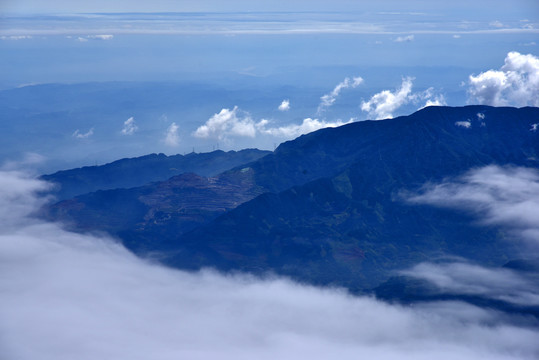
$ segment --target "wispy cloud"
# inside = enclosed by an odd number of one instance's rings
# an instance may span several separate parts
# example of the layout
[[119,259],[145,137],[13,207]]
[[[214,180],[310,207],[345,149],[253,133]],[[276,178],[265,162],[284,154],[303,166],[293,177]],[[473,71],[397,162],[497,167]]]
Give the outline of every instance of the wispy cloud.
[[439,264],[427,263],[422,263],[400,273],[404,275],[425,280],[437,287],[439,292],[457,295],[472,295],[506,302],[519,305],[530,306],[539,306],[539,287],[535,281],[522,274],[517,273],[509,269],[501,268],[489,268],[465,262],[452,262]]
[[431,87],[421,93],[415,94],[416,101],[424,101],[426,100],[425,104],[418,109],[421,109],[431,106],[446,106],[447,104],[446,100],[443,94],[435,94],[434,92],[434,88]]
[[503,28],[504,26],[504,24],[498,20],[494,20],[489,23],[489,26],[497,28]]
[[12,35],[10,36],[0,36],[0,40],[22,40],[31,39],[34,37],[27,35]]
[[85,133],[81,133],[79,129],[75,130],[75,132],[71,135],[74,137],[78,139],[85,139],[91,137],[94,133],[94,129],[92,128]]
[[415,38],[414,35],[409,35],[405,36],[400,36],[394,39],[396,40],[393,41],[398,42],[412,42],[414,39]]
[[482,168],[471,170],[462,176],[437,184],[426,185],[419,194],[408,197],[411,202],[428,204],[448,208],[463,209],[475,214],[483,224],[503,226],[512,231],[516,239],[523,239],[534,245],[539,245],[539,171],[535,169],[516,167],[487,166]]
[[37,165],[45,163],[48,159],[46,157],[40,154],[32,152],[27,152],[22,155],[22,157],[16,160],[9,160],[0,165],[0,171],[18,171],[21,167],[26,168],[33,168]]
[[411,103],[417,104],[421,101],[426,101],[424,105],[419,108],[420,109],[430,106],[442,106],[447,104],[443,95],[434,93],[434,88],[429,88],[424,91],[413,93],[412,90],[414,77],[404,77],[402,81],[401,87],[393,92],[389,90],[384,90],[374,95],[367,101],[363,101],[361,105],[361,110],[367,112],[370,117],[377,120],[392,118],[395,111],[404,105]]
[[515,52],[509,52],[506,57],[504,65],[498,70],[489,70],[476,75],[469,75],[468,101],[471,103],[477,103],[498,106],[505,106],[510,105],[523,106],[528,105],[535,106],[539,106],[539,58],[531,54],[525,55]]
[[132,135],[138,130],[138,126],[135,123],[134,117],[130,117],[125,121],[122,129],[121,132],[122,135]]
[[[95,34],[97,35],[92,35],[80,36],[76,37],[76,40],[80,42],[87,42],[90,40],[109,40],[113,39],[114,35],[109,35]],[[71,36],[68,36],[68,38],[71,38]]]
[[[44,17],[5,17],[3,21],[5,25],[1,35],[67,35],[94,34],[101,37],[104,28],[111,34],[194,34],[276,34],[280,35],[317,34],[379,34],[396,36],[404,41],[412,41],[414,34],[453,34],[457,33],[480,34],[513,33],[539,33],[531,22],[524,23],[517,21],[509,22],[502,27],[491,25],[486,22],[459,22],[454,19],[443,21],[437,15],[407,16],[405,20],[400,20],[390,13],[380,13],[374,16],[367,16],[360,21],[348,11],[330,13],[313,11],[288,13],[280,11],[272,12],[252,12],[246,19],[244,11],[236,12],[226,11],[203,13],[170,12],[129,14],[112,13],[59,15]],[[292,15],[296,21],[289,21]]]
[[[31,360],[104,359],[151,359],[165,360],[182,358],[197,359],[327,359],[330,353],[332,358],[347,359],[367,358],[408,360],[415,359],[534,359],[539,351],[536,329],[518,325],[518,318],[456,302],[436,302],[407,307],[386,304],[367,297],[356,297],[336,289],[320,289],[277,278],[263,280],[247,275],[224,276],[210,271],[188,273],[167,268],[139,259],[108,238],[66,232],[58,225],[31,220],[27,216],[41,204],[34,194],[48,185],[15,173],[0,172],[0,262],[2,295],[0,299],[0,358]],[[14,205],[20,206],[17,216],[10,211]],[[525,294],[509,294],[517,301]],[[513,279],[504,275],[503,281]]]
[[346,78],[334,88],[332,92],[321,97],[321,102],[318,107],[317,114],[321,115],[320,114],[328,108],[333,105],[343,89],[354,88],[358,87],[363,82],[363,78],[359,77]]
[[174,121],[167,129],[165,135],[164,143],[168,146],[175,147],[179,145],[180,140],[178,130],[179,132],[179,127]]
[[97,35],[88,35],[87,37],[88,39],[103,40],[109,40],[113,39],[114,35],[108,34],[99,34]]

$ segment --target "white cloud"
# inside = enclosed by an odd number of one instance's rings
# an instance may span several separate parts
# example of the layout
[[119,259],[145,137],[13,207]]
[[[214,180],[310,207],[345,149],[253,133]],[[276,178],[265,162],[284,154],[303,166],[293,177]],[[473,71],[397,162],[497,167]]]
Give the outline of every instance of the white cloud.
[[469,76],[469,85],[468,94],[470,103],[477,103],[498,106],[505,106],[509,105],[518,106],[539,106],[539,58],[531,54],[523,55],[517,52],[509,52],[505,59],[505,63],[500,70],[490,70],[483,72],[476,76],[472,75]]
[[517,238],[526,240],[535,245],[539,245],[539,171],[535,169],[515,167],[486,166],[482,168],[472,170],[457,178],[438,184],[425,186],[420,194],[409,197],[409,201],[429,204],[442,207],[461,209],[465,209],[477,215],[483,224],[504,226],[511,230]]
[[224,108],[219,113],[215,114],[203,125],[196,129],[193,135],[199,138],[208,138],[222,140],[226,140],[231,136],[254,137],[256,136],[256,132],[255,123],[247,113],[242,113],[236,105],[232,110]]
[[454,33],[453,38],[457,39],[461,38],[461,35],[457,34],[455,34]]
[[287,99],[282,101],[278,108],[281,111],[288,111],[290,108],[290,101]]
[[[90,40],[104,40],[104,41],[108,40],[112,40],[114,37],[114,35],[104,34],[96,34],[98,35],[94,35],[78,36],[76,39],[77,41],[82,42],[86,42]],[[67,38],[71,38],[71,36],[67,36]]]
[[105,40],[109,40],[113,39],[114,36],[112,35],[106,34],[108,35],[88,35],[87,38],[90,39]]
[[132,135],[138,130],[138,126],[135,123],[134,117],[129,117],[124,123],[123,129],[121,130],[121,134],[124,135]]
[[427,99],[425,105],[420,108],[421,109],[422,109],[429,106],[446,106],[447,104],[444,96],[441,94],[434,96],[432,92],[433,92],[433,88],[429,88],[418,97],[423,100]]
[[531,131],[536,132],[539,126],[539,123],[534,123],[536,124],[532,124],[530,130]]
[[178,146],[180,141],[179,136],[178,129],[179,131],[179,127],[174,121],[167,129],[164,140],[165,144],[169,146],[174,147]]
[[477,113],[476,115],[478,119],[479,120],[483,120],[485,119],[485,115],[482,113]]
[[534,359],[539,351],[536,328],[518,326],[518,318],[455,302],[436,302],[404,307],[382,303],[371,298],[351,296],[342,291],[299,285],[284,279],[261,280],[254,277],[221,275],[208,271],[190,273],[170,269],[141,260],[110,239],[68,232],[54,224],[38,222],[27,217],[41,202],[31,195],[47,185],[14,173],[0,172],[0,211],[8,212],[15,203],[25,210],[16,217],[0,217],[0,334],[0,358],[30,360],[150,359],[162,360],[177,359],[321,359],[336,358],[345,360],[362,358],[418,360],[434,359]]
[[297,137],[303,134],[306,134],[323,128],[332,127],[336,127],[344,125],[353,122],[353,119],[347,122],[343,122],[339,120],[332,122],[327,122],[322,120],[307,118],[299,125],[294,124],[278,127],[272,128],[268,128],[264,127],[268,124],[268,121],[263,121],[258,124],[259,131],[264,134],[268,134],[273,136],[286,138],[289,139]]
[[539,289],[537,283],[523,274],[517,273],[509,269],[501,268],[487,268],[472,264],[459,262],[437,264],[427,263],[419,264],[408,270],[402,271],[400,274],[425,280],[437,286],[439,292],[461,295],[475,295],[519,305],[532,306],[539,306]]
[[215,139],[223,141],[229,141],[231,137],[248,137],[253,138],[259,135],[268,135],[285,139],[291,139],[301,135],[327,127],[337,127],[352,122],[353,120],[346,122],[340,120],[332,121],[326,121],[317,119],[307,118],[300,124],[291,124],[274,127],[269,126],[272,121],[265,119],[255,122],[248,113],[242,112],[237,106],[232,109],[222,109],[220,113],[215,114],[203,125],[198,128],[193,134],[195,137],[207,139]]
[[472,127],[470,126],[472,126],[470,121],[458,121],[454,123],[456,124],[455,125],[459,127],[470,128]]
[[427,100],[423,108],[430,106],[446,106],[447,104],[443,95],[439,95],[441,96],[437,96],[434,100],[431,99]]
[[346,78],[334,88],[332,92],[321,97],[321,102],[316,113],[320,114],[329,107],[333,105],[343,89],[351,88],[355,88],[363,82],[363,78],[359,77]]
[[414,35],[409,35],[405,36],[400,36],[398,37],[393,41],[398,42],[412,42],[414,39]]
[[499,21],[500,20],[496,20],[491,22],[488,24],[492,27],[500,28],[504,27],[504,24]]
[[366,102],[362,102],[361,109],[369,113],[370,116],[377,120],[391,118],[393,117],[393,112],[403,105],[413,100],[413,96],[411,96],[412,90],[412,78],[407,77],[402,80],[401,88],[393,92],[388,90],[384,90],[372,96],[370,100]]
[[79,129],[75,130],[75,132],[71,135],[74,137],[78,139],[85,139],[90,137],[94,134],[94,130],[92,127],[90,130],[85,133],[81,133]]
[[[48,190],[52,187],[51,184],[36,180],[23,171],[17,170],[15,164],[11,162],[0,170],[0,236],[6,231],[14,231],[23,225],[35,223],[27,217],[45,203],[47,199],[41,198],[36,195],[40,192]],[[2,255],[0,250],[0,268],[2,261]]]
[[22,40],[31,39],[34,37],[27,35],[13,35],[9,36],[0,36],[0,39],[3,40]]

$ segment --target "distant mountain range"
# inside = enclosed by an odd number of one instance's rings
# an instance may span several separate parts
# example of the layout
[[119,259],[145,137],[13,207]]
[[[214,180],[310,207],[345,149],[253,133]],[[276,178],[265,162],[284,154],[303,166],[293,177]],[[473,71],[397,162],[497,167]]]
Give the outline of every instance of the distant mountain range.
[[68,199],[83,194],[103,190],[141,186],[151,182],[166,180],[173,176],[185,173],[195,173],[204,177],[213,176],[238,165],[257,160],[271,152],[254,149],[246,149],[246,150],[226,152],[219,150],[208,153],[193,153],[185,155],[179,155],[167,156],[162,153],[133,158],[122,159],[102,166],[90,166],[57,172],[53,174],[43,175],[41,179],[57,184],[54,195],[58,200]]
[[[124,182],[124,189],[111,189],[121,183],[109,179],[109,190],[93,192],[58,202],[43,210],[47,218],[66,222],[71,228],[83,231],[105,230],[120,238],[128,248],[141,255],[154,257],[167,264],[181,269],[196,269],[209,266],[225,271],[272,272],[312,284],[343,286],[354,292],[361,292],[376,288],[380,297],[391,298],[391,294],[409,288],[407,279],[393,277],[396,271],[421,262],[451,256],[459,256],[483,265],[500,266],[521,255],[502,227],[478,227],[466,213],[407,202],[401,194],[405,191],[416,191],[427,182],[438,182],[448,177],[459,175],[472,168],[496,164],[539,168],[539,131],[533,131],[532,125],[539,122],[539,108],[497,108],[485,106],[429,107],[407,116],[381,121],[365,121],[317,131],[282,144],[272,153],[252,152],[243,154],[252,158],[240,164],[225,163],[231,168],[216,175],[215,154],[200,161],[198,168],[184,171],[198,173],[174,176],[167,180],[143,185]],[[62,199],[103,185],[105,175],[114,178],[123,171],[110,172],[103,167],[87,174],[80,169],[42,178],[63,183]],[[171,165],[157,165],[164,157],[152,154],[145,160],[130,160],[141,164],[141,169],[123,174],[132,178],[141,171],[140,181],[156,181],[147,174],[158,172],[146,167],[145,162],[163,170]]]

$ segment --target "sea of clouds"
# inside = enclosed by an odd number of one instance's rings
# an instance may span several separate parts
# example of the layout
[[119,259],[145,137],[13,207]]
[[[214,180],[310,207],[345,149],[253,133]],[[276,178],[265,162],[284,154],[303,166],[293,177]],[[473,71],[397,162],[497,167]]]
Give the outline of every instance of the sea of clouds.
[[[531,359],[539,357],[539,333],[531,320],[457,302],[434,302],[411,306],[390,305],[370,297],[353,296],[341,289],[316,288],[276,277],[263,279],[245,275],[225,275],[209,270],[191,273],[168,268],[136,257],[111,237],[69,233],[60,225],[36,220],[31,214],[47,200],[38,195],[50,186],[16,170],[3,170],[0,177],[0,359],[82,359],[336,359],[354,359],[368,357],[380,359]],[[425,274],[425,266],[409,270],[418,274]],[[511,284],[504,283],[505,291],[511,291]],[[455,289],[458,276],[450,285]],[[517,283],[521,292],[522,283]]]

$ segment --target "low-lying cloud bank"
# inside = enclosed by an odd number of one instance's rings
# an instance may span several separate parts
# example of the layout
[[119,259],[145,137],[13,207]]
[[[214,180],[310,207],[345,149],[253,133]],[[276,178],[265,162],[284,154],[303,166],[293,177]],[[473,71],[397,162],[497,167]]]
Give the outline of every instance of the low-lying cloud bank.
[[15,171],[2,171],[0,177],[0,245],[0,359],[71,359],[298,359],[354,359],[366,357],[385,359],[516,359],[534,359],[539,355],[539,336],[536,329],[517,325],[499,313],[456,302],[429,303],[413,307],[394,306],[366,297],[354,297],[343,291],[299,285],[284,279],[259,279],[247,276],[225,276],[209,271],[190,273],[170,269],[139,259],[109,238],[70,233],[55,224],[32,220],[28,217],[43,201],[35,194],[49,186]]
[[437,206],[464,210],[475,214],[483,225],[501,225],[511,230],[516,239],[526,239],[535,249],[539,249],[539,173],[538,169],[515,167],[502,167],[493,165],[471,170],[459,177],[451,179],[439,184],[431,184],[424,186],[420,194],[409,196],[408,200],[413,203],[422,203]]
[[488,299],[495,300],[526,307],[539,307],[539,289],[536,273],[519,273],[507,268],[487,268],[462,261],[437,264],[431,263],[422,263],[400,273],[404,275],[425,280],[436,286],[438,292],[447,294],[479,296]]

